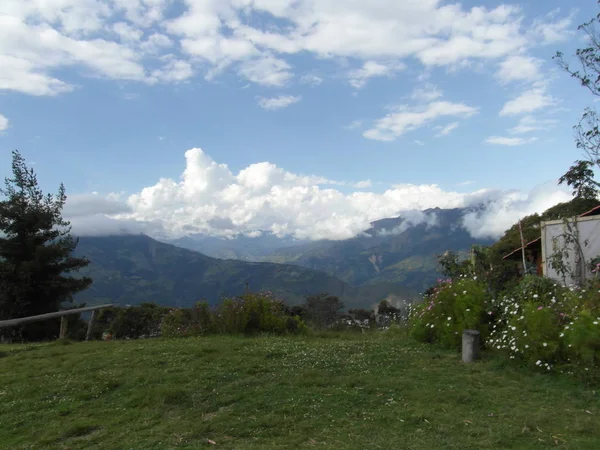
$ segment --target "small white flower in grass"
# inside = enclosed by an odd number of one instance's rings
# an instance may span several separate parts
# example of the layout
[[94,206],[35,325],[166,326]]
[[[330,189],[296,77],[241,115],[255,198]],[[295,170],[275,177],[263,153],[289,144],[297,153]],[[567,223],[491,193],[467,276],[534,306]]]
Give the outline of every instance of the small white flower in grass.
[[547,347],[547,343],[544,342],[543,345],[545,347]]
[[526,349],[530,347],[529,346],[527,343],[525,346]]
[[594,325],[598,325],[599,322],[598,321],[594,321],[593,323]]
[[536,363],[537,366],[540,366],[542,363],[541,359],[540,361],[539,359]]
[[447,320],[450,321],[451,319],[450,315],[448,318],[447,316]]
[[468,308],[467,307],[466,312],[470,312],[470,308]]
[[534,294],[533,297],[534,298],[538,298],[538,294]]
[[559,337],[564,337],[564,333],[560,333]]

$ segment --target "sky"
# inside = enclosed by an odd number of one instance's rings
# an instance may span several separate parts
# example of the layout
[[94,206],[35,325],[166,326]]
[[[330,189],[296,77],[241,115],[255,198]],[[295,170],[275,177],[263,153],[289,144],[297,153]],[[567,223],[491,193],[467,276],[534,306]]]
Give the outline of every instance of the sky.
[[64,213],[79,234],[101,234],[135,230],[171,238],[196,233],[224,236],[257,235],[261,230],[304,239],[347,239],[367,229],[371,221],[434,207],[451,208],[486,202],[485,211],[466,217],[464,225],[475,237],[498,237],[520,217],[571,199],[570,191],[555,182],[581,154],[575,147],[572,130],[586,106],[594,106],[594,98],[551,59],[557,50],[569,59],[586,41],[576,26],[600,12],[594,0],[500,2],[496,1],[384,0],[4,0],[0,1],[0,172],[9,177],[11,150],[18,149],[36,171],[43,190],[53,192],[62,181],[69,197]]

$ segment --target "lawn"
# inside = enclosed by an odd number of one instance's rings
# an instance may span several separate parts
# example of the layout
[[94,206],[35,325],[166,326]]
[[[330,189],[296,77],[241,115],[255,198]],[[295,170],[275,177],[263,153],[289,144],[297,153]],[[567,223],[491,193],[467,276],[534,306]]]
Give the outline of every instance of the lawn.
[[80,343],[30,346],[0,346],[0,449],[185,449],[210,448],[261,449],[296,448],[357,449],[467,449],[546,448],[600,449],[600,401],[596,391],[564,376],[537,374],[505,363],[492,356],[466,366],[455,353],[436,350],[391,333],[321,337],[216,337]]

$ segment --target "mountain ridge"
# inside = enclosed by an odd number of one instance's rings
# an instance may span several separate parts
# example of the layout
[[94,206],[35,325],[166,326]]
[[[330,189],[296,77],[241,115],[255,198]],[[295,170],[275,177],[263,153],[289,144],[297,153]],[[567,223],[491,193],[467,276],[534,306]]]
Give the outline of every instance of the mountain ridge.
[[325,292],[339,297],[348,308],[369,307],[388,297],[408,300],[414,297],[414,292],[394,283],[383,283],[379,285],[356,287],[323,272],[295,265],[276,264],[268,262],[252,262],[211,258],[201,253],[157,241],[144,234],[115,236],[80,237],[74,256],[86,256],[92,263],[80,271],[80,275],[90,276],[95,281],[90,288],[76,295],[75,300],[95,304],[106,302],[121,304],[135,304],[150,302],[173,306],[190,306],[203,298],[213,305],[225,298],[240,295],[248,288],[253,291],[269,290],[292,305],[303,302],[306,296]]

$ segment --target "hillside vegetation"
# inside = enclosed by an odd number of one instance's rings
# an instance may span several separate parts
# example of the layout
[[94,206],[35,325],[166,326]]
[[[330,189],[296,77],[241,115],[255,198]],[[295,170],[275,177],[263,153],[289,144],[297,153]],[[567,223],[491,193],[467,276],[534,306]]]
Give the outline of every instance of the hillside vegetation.
[[199,253],[156,241],[145,235],[124,235],[126,236],[81,237],[74,254],[87,257],[91,261],[90,265],[79,272],[83,275],[91,277],[94,281],[90,288],[76,296],[76,300],[92,304],[109,303],[122,304],[138,304],[149,302],[176,307],[187,307],[202,299],[212,304],[219,303],[223,298],[240,295],[248,288],[254,291],[270,291],[290,305],[302,303],[307,296],[324,292],[337,296],[349,307],[371,307],[377,302],[391,295],[409,299],[412,295],[411,291],[399,285],[387,283],[357,288],[325,273],[297,266],[215,259]]
[[474,239],[462,225],[462,216],[468,211],[464,209],[446,209],[434,208],[422,212],[423,216],[430,219],[415,225],[407,223],[407,219],[401,218],[384,219],[373,223],[371,228],[363,234],[351,239],[340,241],[318,241],[277,250],[263,259],[271,262],[293,264],[325,272],[351,284],[360,285],[368,285],[381,282],[396,283],[422,293],[435,282],[439,276],[436,257],[448,250],[467,254],[473,244],[488,245],[494,241],[487,239]]
[[600,406],[597,394],[568,378],[526,372],[491,356],[470,366],[461,363],[457,354],[417,344],[391,332],[311,337],[273,337],[249,338],[220,336],[182,339],[159,339],[0,347],[0,449],[155,449],[242,448],[246,449],[309,448],[356,449],[372,448],[449,449],[543,449],[550,448],[595,449],[600,439]]

